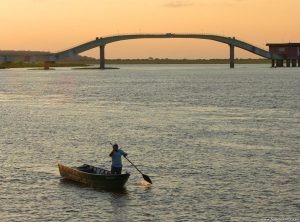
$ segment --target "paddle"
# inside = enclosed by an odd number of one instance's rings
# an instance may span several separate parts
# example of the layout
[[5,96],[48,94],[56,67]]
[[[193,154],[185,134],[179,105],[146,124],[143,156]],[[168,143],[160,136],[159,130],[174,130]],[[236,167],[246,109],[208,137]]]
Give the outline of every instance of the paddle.
[[[137,169],[135,170],[138,170],[142,175],[145,181],[146,181],[151,184],[152,184],[152,182],[149,176],[146,175],[141,172],[126,156],[124,156],[125,160],[126,158],[128,162],[129,161],[132,165],[133,166]],[[113,146],[113,145],[111,142],[110,144]]]
[[151,184],[152,184],[152,182],[150,178],[148,178],[150,177],[146,175],[141,172],[128,158],[124,156],[124,158],[128,160],[142,175],[145,181],[146,181]]

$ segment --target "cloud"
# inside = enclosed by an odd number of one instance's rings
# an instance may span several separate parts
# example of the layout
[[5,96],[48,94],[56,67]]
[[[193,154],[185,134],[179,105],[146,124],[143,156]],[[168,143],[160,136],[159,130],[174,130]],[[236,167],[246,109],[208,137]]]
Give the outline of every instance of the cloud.
[[200,0],[196,1],[192,0],[169,0],[168,3],[164,4],[164,6],[172,8],[177,8],[191,6],[214,6],[216,5],[230,6],[241,3],[249,2],[249,0],[208,0]]
[[175,7],[173,8],[178,7],[182,7],[191,6],[195,3],[190,2],[192,1],[182,0],[178,0],[176,1],[170,1],[169,3],[165,4],[165,6],[170,7]]

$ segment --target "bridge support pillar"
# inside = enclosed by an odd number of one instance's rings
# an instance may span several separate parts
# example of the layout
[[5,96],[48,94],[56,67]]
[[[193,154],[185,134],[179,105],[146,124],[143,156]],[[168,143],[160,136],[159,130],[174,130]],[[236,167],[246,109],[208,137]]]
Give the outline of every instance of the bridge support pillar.
[[297,60],[296,59],[292,59],[291,61],[292,67],[296,67],[297,65]]
[[105,45],[101,45],[103,46],[100,46],[100,69],[105,69]]
[[272,68],[276,67],[275,66],[275,61],[276,60],[272,59]]
[[290,67],[291,63],[291,60],[290,59],[286,59],[286,67]]
[[230,49],[230,68],[234,68],[234,46],[233,45],[229,45]]

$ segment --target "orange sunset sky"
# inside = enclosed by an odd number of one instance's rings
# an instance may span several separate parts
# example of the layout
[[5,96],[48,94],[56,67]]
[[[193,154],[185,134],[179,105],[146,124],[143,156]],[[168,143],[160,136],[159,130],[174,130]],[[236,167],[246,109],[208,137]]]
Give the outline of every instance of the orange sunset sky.
[[[0,25],[1,29],[0,42],[0,50],[33,50],[57,52],[94,39],[96,37],[119,34],[136,33],[204,33],[235,37],[267,50],[266,43],[291,42],[300,42],[300,31],[299,27],[300,17],[300,0],[158,0],[0,0]],[[229,46],[208,40],[174,39],[149,39],[147,40],[133,40],[123,41],[111,44],[106,47],[106,58],[146,58],[150,57],[167,58],[229,58]],[[236,58],[259,58],[253,54],[236,49]],[[82,54],[99,58],[99,49],[94,49]]]

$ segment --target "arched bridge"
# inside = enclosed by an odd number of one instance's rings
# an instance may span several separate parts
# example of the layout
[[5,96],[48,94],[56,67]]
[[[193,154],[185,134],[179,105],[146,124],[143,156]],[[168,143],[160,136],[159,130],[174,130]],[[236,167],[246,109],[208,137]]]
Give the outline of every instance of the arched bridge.
[[108,44],[119,41],[135,39],[142,39],[165,38],[175,38],[179,39],[183,38],[194,39],[206,39],[215,41],[223,43],[229,45],[230,53],[230,67],[233,68],[234,66],[234,48],[237,47],[245,50],[260,56],[266,58],[274,60],[279,59],[283,59],[277,55],[248,43],[237,39],[233,37],[227,37],[215,35],[201,34],[184,34],[166,33],[164,34],[136,34],[120,35],[112,36],[97,38],[96,39],[61,52],[51,54],[44,56],[44,61],[52,62],[81,53],[88,50],[98,47],[100,48],[100,68],[103,69],[105,68],[105,46]]
[[275,54],[273,54],[265,50],[240,40],[234,38],[215,35],[197,34],[181,34],[168,33],[164,34],[134,34],[124,35],[110,36],[101,38],[97,38],[94,40],[86,43],[64,51],[56,53],[48,59],[53,61],[78,54],[96,47],[100,47],[100,68],[103,69],[105,68],[105,46],[108,44],[119,41],[135,39],[142,39],[165,38],[179,38],[206,39],[228,44],[230,48],[230,67],[233,68],[234,66],[234,47],[237,47],[253,53],[262,57],[270,59],[281,59],[281,57]]

